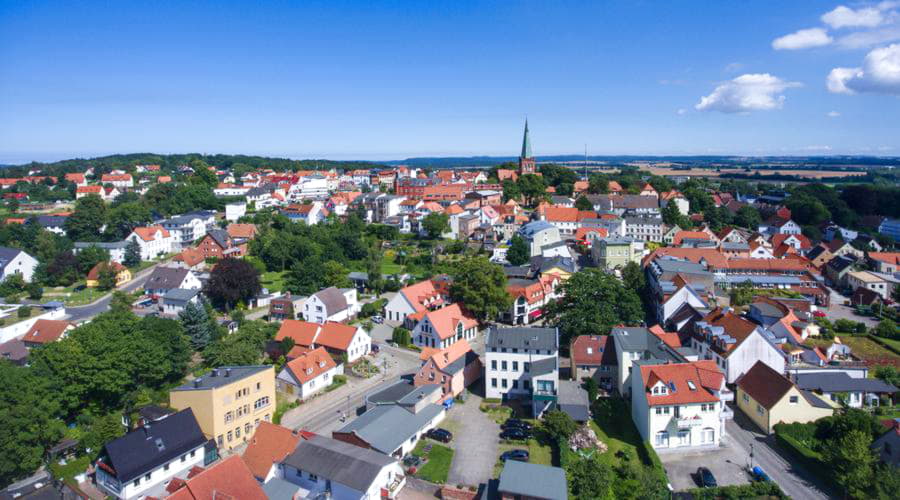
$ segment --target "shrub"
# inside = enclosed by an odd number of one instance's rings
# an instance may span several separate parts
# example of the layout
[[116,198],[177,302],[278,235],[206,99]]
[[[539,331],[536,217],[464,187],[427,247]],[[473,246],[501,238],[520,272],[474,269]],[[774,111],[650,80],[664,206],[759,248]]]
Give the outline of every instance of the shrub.
[[411,342],[411,333],[408,329],[401,327],[395,327],[392,333],[392,341],[401,346],[408,346]]
[[24,306],[17,309],[17,316],[20,318],[28,318],[32,315],[32,311],[31,307],[27,306]]

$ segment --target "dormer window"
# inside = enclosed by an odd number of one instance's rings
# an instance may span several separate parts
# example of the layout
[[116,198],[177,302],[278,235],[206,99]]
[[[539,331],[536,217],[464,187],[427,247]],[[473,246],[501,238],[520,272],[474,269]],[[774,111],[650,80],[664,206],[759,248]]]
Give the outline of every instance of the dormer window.
[[692,380],[688,380],[687,383],[688,386],[691,391],[695,391],[698,389]]

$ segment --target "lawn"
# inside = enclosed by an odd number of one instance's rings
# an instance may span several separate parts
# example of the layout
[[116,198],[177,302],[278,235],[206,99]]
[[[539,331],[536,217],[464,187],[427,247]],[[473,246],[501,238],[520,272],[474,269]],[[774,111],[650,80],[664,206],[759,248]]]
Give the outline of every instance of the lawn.
[[553,465],[553,448],[548,444],[541,444],[538,440],[533,438],[528,440],[527,443],[503,442],[499,443],[498,448],[498,457],[493,472],[493,477],[498,478],[503,468],[503,463],[500,459],[500,455],[507,451],[515,449],[527,449],[529,453],[529,463],[545,465]]
[[415,476],[421,479],[437,484],[444,484],[447,480],[454,453],[452,449],[432,441],[423,439],[417,445],[412,454],[427,459],[426,463],[417,469]]
[[53,461],[49,466],[51,472],[54,477],[58,479],[72,479],[77,475],[85,471],[90,463],[92,458],[88,455],[83,455],[75,459],[69,461],[64,465],[60,465],[57,461]]
[[283,291],[284,287],[284,276],[287,271],[279,271],[277,272],[274,271],[261,274],[260,280],[262,287],[267,288],[270,293]]
[[852,349],[852,353],[863,360],[877,365],[882,364],[892,364],[896,366],[900,366],[900,356],[892,352],[865,336],[861,336],[841,335],[840,337],[843,343],[847,345]]
[[400,274],[404,272],[404,266],[396,263],[396,256],[394,252],[386,252],[381,262],[381,273],[385,275],[391,275]]
[[626,403],[621,399],[606,398],[598,401],[594,408],[594,418],[590,423],[598,438],[609,447],[607,451],[600,455],[600,459],[609,465],[616,466],[619,462],[622,454],[632,457],[639,457],[639,449],[643,448],[642,439],[631,418],[631,412]]
[[[85,287],[83,282],[79,282],[67,287],[48,287],[44,289],[44,293],[41,299],[42,303],[53,301],[61,301],[68,306],[76,306],[88,304],[107,295],[111,291],[102,291],[96,288],[89,288]],[[83,287],[82,289],[75,291],[79,287]]]

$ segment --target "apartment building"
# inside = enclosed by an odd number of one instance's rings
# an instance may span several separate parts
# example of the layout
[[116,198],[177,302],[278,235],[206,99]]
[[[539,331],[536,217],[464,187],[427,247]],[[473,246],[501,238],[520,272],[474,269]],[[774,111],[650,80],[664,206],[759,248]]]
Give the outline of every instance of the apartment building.
[[274,366],[227,366],[214,369],[207,375],[195,379],[170,391],[170,405],[176,409],[191,408],[203,432],[208,438],[214,439],[219,448],[230,449],[248,440],[256,426],[262,421],[270,421],[275,410],[275,379]]
[[530,400],[534,416],[539,416],[556,402],[559,383],[558,370],[558,358],[559,336],[557,328],[535,328],[523,327],[501,328],[494,326],[489,330],[485,343],[485,382],[487,398]]

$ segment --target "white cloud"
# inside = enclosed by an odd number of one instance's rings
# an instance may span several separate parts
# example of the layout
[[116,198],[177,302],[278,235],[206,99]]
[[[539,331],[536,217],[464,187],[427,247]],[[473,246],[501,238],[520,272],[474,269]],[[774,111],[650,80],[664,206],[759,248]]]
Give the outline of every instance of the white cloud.
[[780,109],[783,105],[785,98],[781,93],[786,89],[802,85],[796,82],[789,82],[772,75],[766,74],[745,74],[719,85],[707,96],[703,96],[694,108],[701,111],[718,111],[726,113],[743,113],[747,112]]
[[727,72],[731,73],[739,71],[745,66],[743,63],[737,62],[734,62],[727,64],[724,69],[725,72]]
[[676,111],[676,113],[679,115],[684,115],[688,112],[687,111],[685,108],[681,108]]
[[886,26],[878,29],[854,32],[840,37],[835,41],[836,45],[848,49],[855,49],[871,47],[877,45],[894,41],[900,40],[900,27],[896,26]]
[[807,151],[831,151],[832,147],[828,145],[811,145],[803,148],[802,149],[802,150]]
[[831,111],[826,114],[826,115],[831,118],[836,118],[841,116],[841,113],[837,111]]
[[775,39],[772,43],[772,47],[776,50],[795,50],[828,45],[832,43],[833,39],[823,28],[811,28],[807,29],[802,29],[790,34]]
[[835,67],[829,74],[826,81],[828,90],[834,93],[852,94],[862,92],[900,95],[900,44],[893,44],[886,47],[878,48],[871,51],[865,56],[862,67],[853,68]]
[[849,27],[876,27],[883,23],[885,19],[882,12],[891,6],[892,2],[885,2],[877,6],[860,8],[855,10],[842,5],[825,14],[821,17],[822,21],[835,29]]
[[894,147],[890,146],[880,146],[876,149],[878,149],[878,151],[889,151],[894,149]]

